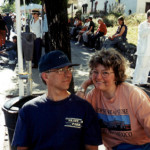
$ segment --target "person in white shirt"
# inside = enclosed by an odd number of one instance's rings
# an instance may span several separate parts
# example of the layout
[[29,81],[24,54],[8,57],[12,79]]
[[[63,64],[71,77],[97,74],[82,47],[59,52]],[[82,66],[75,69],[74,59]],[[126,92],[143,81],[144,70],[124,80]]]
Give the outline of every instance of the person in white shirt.
[[141,23],[138,28],[138,36],[137,49],[137,53],[136,51],[137,56],[136,67],[133,75],[133,79],[132,83],[135,84],[142,86],[147,86],[148,75],[150,70],[150,8],[147,12],[147,20]]
[[40,18],[39,17],[40,12],[39,11],[38,9],[33,9],[32,11],[33,19],[31,19],[30,24],[30,31],[36,35],[36,38],[34,42],[34,46],[33,61],[33,68],[37,68],[38,66],[39,61],[41,57],[42,47],[42,39],[41,41],[42,33],[42,22]]

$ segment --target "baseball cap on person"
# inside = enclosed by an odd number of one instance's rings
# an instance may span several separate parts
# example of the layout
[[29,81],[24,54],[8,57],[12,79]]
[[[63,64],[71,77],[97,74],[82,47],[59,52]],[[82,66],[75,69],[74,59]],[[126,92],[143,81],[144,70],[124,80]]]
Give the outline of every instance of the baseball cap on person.
[[69,61],[68,57],[61,51],[59,50],[55,50],[53,51],[52,51],[48,53],[41,57],[39,64],[39,71],[40,73],[53,69],[62,68],[68,66],[77,66],[80,64],[73,64]]

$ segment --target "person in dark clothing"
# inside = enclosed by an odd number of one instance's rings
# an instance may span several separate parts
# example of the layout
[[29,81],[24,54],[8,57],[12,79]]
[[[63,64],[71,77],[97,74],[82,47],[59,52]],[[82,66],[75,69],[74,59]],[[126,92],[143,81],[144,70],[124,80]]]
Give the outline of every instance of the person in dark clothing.
[[17,36],[14,36],[12,37],[13,41],[13,45],[12,46],[5,49],[1,51],[0,52],[0,53],[4,53],[8,52],[8,56],[9,60],[8,64],[15,64],[16,62],[16,60],[15,60],[17,57]]
[[118,19],[119,26],[116,33],[113,35],[108,37],[108,39],[104,42],[103,47],[104,48],[109,49],[107,48],[114,47],[117,43],[126,41],[127,39],[126,40],[127,31],[127,27],[124,23],[124,19],[121,15]]
[[105,23],[104,23],[102,18],[99,18],[98,21],[99,26],[97,30],[94,34],[95,35],[91,36],[90,41],[91,39],[91,45],[92,49],[90,50],[94,50],[95,48],[95,43],[96,39],[104,35],[106,35],[107,31],[107,27],[106,27]]
[[2,46],[5,46],[6,32],[7,31],[8,33],[8,30],[6,24],[6,23],[3,19],[0,13],[0,48],[2,48]]
[[89,28],[88,26],[88,31],[84,32],[82,36],[83,36],[83,40],[86,45],[88,43],[88,39],[89,35],[92,35],[90,34],[94,33],[94,29],[95,25],[93,21],[92,22],[92,17],[89,17],[90,23]]
[[43,81],[47,86],[47,92],[43,95],[29,101],[20,109],[13,139],[12,146],[17,147],[18,150],[81,150],[98,150],[98,145],[102,144],[101,137],[101,132],[98,121],[98,117],[91,105],[86,101],[73,94],[71,94],[68,90],[72,77],[73,67],[79,64],[72,64],[67,57],[62,51],[58,50],[54,50],[46,54],[41,58],[38,66],[41,77]]
[[11,39],[10,38],[10,31],[13,24],[11,17],[10,17],[8,12],[4,18],[3,18],[6,23],[8,30],[7,36],[7,40]]

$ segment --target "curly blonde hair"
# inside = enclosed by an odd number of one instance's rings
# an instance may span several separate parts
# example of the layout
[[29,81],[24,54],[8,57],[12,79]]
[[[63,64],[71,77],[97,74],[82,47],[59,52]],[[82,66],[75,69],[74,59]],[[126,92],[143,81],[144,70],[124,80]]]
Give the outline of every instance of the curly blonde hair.
[[115,74],[116,85],[118,85],[125,81],[127,79],[126,70],[129,65],[128,61],[118,52],[114,49],[112,48],[108,48],[110,49],[105,50],[107,49],[102,49],[102,50],[95,53],[91,58],[89,62],[89,66],[91,70],[90,72],[96,67],[98,67],[96,66],[100,64],[102,65],[106,68],[108,68],[106,69],[112,68]]

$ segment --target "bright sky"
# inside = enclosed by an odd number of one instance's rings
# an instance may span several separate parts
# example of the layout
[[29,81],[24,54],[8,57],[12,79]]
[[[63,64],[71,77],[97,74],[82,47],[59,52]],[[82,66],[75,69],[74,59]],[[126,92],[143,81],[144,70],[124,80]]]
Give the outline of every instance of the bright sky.
[[3,4],[4,0],[0,0],[0,6]]

